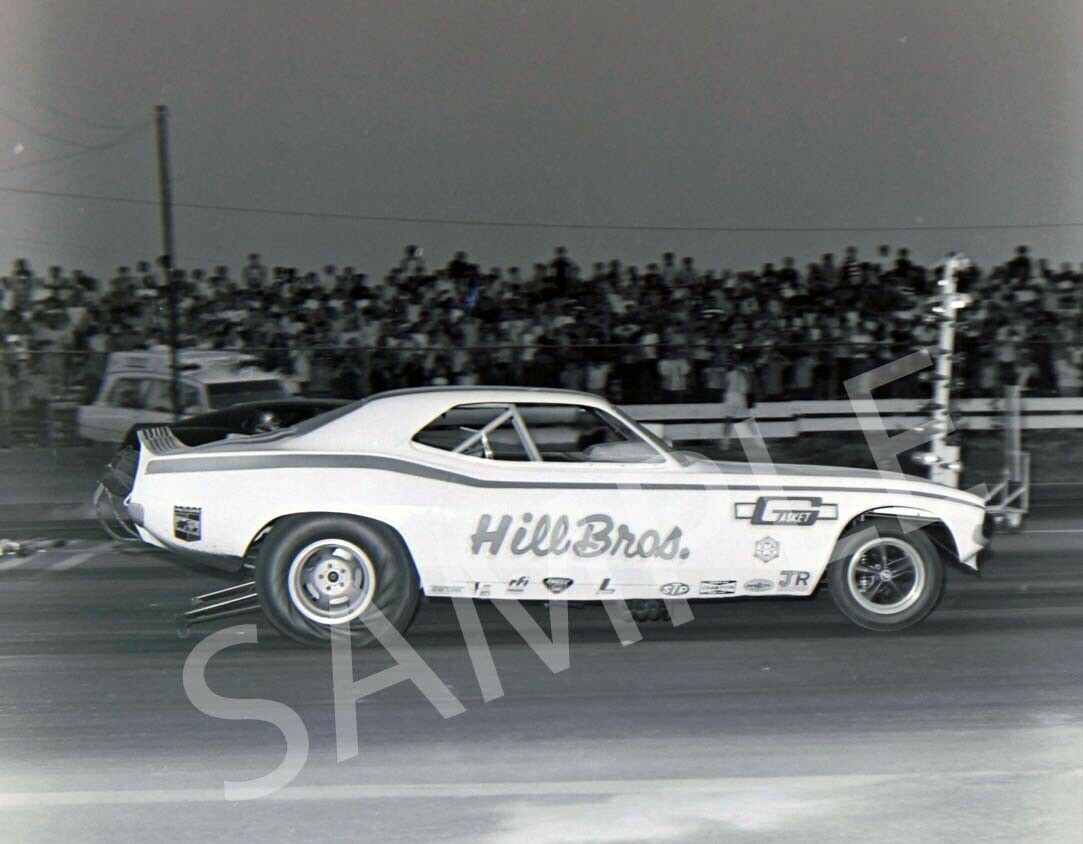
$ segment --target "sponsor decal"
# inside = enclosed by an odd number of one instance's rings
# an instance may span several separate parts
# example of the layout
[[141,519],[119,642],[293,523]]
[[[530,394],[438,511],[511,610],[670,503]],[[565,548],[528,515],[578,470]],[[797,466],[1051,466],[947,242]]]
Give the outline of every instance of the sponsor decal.
[[753,525],[787,525],[810,526],[821,520],[836,520],[838,516],[838,504],[824,503],[821,497],[760,497],[756,502],[735,503],[735,518],[751,520]]
[[611,578],[605,578],[601,583],[598,588],[597,592],[600,594],[612,594],[615,590],[611,586]]
[[687,559],[691,551],[682,545],[683,531],[676,525],[668,531],[650,529],[637,533],[626,524],[617,522],[607,514],[592,514],[576,520],[566,515],[552,516],[545,514],[538,516],[528,512],[517,520],[508,514],[497,518],[490,514],[483,514],[470,538],[472,554],[479,555],[484,551],[493,556],[505,551],[517,556],[530,555],[540,557],[569,555],[584,558],[593,558],[603,556],[662,560]]
[[548,590],[555,594],[559,594],[567,590],[573,584],[573,580],[569,578],[557,577],[543,578],[543,583]]
[[487,597],[491,595],[491,583],[475,582],[474,585],[474,595],[478,597]]
[[452,585],[434,585],[428,589],[429,594],[438,595],[458,594],[463,592],[464,587],[460,585],[450,586]]
[[699,582],[698,594],[703,595],[727,595],[736,593],[737,585],[737,580],[713,580]]
[[778,558],[780,549],[780,543],[776,540],[770,537],[765,537],[755,542],[754,556],[764,563],[768,563]]
[[681,596],[687,594],[690,590],[689,584],[681,582],[669,582],[660,587],[661,594],[671,597]]
[[173,506],[174,532],[175,538],[188,542],[200,541],[201,537],[201,507]]
[[521,593],[525,591],[528,586],[530,581],[528,577],[524,576],[508,581],[507,592],[516,593]]
[[774,585],[771,581],[762,578],[746,581],[744,584],[744,589],[749,592],[763,592],[770,591]]
[[804,591],[808,589],[810,585],[810,573],[807,571],[785,570],[780,572],[781,578],[778,582],[778,589],[781,591]]

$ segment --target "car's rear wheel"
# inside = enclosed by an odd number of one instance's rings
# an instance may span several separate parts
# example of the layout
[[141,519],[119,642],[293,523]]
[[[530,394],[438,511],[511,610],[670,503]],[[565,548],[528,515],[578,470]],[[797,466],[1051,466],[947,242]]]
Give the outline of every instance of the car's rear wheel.
[[275,525],[262,543],[254,576],[261,606],[272,625],[289,638],[305,644],[328,643],[333,629],[348,629],[355,644],[368,644],[374,637],[369,625],[378,611],[401,632],[409,626],[419,605],[420,585],[416,570],[400,539],[387,527],[336,513],[288,517]]
[[830,593],[836,605],[851,621],[867,629],[878,631],[900,630],[919,622],[931,612],[942,596],[944,585],[944,567],[937,549],[927,535],[919,529],[906,530],[900,523],[874,519],[840,538],[835,550],[828,578]]

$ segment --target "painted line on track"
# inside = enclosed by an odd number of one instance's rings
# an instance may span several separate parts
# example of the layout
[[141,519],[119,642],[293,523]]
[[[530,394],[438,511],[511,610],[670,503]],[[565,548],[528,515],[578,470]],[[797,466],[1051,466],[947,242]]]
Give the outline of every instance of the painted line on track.
[[[88,547],[96,553],[103,547],[109,547],[110,543],[95,542],[92,546],[89,540],[74,540],[62,546],[37,549],[32,549],[27,553],[18,555],[12,558],[0,561],[0,572],[15,569],[30,564],[30,569],[48,569],[71,558],[73,552],[80,552]],[[81,552],[74,555],[81,556]]]
[[[679,779],[641,779],[520,782],[405,783],[401,784],[337,784],[313,786],[289,786],[262,797],[262,801],[293,802],[351,801],[361,799],[414,798],[424,799],[562,796],[615,795],[627,794],[747,792],[768,790],[781,791],[829,786],[858,788],[910,781],[1026,778],[1081,777],[1082,768],[1013,769],[893,774],[844,774],[761,777],[722,777]],[[222,788],[179,788],[175,789],[134,789],[79,791],[11,792],[0,794],[0,807],[11,808],[77,806],[171,804],[227,802]]]
[[112,542],[101,542],[84,551],[64,558],[48,566],[48,570],[53,571],[66,571],[74,568],[80,565],[96,555],[105,551],[112,547]]

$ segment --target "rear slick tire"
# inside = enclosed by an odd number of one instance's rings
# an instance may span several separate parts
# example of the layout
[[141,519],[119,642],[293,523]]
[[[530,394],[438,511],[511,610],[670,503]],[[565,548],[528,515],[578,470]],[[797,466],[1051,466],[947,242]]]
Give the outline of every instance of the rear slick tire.
[[313,514],[286,518],[275,524],[261,546],[254,575],[259,602],[269,622],[282,634],[299,643],[313,646],[329,644],[333,630],[348,630],[354,645],[368,645],[376,638],[368,626],[377,609],[401,634],[408,628],[416,613],[420,598],[420,584],[417,572],[400,538],[388,527],[357,518],[338,514]]

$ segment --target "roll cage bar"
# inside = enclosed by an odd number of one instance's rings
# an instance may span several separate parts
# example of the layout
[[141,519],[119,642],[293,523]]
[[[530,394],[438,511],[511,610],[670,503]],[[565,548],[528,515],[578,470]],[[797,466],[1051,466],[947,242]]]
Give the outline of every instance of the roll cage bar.
[[[494,453],[489,441],[489,434],[501,427],[510,420],[531,462],[543,462],[540,452],[529,433],[516,405],[510,405],[506,409],[477,431],[472,431],[470,436],[452,450],[453,453],[460,454],[475,446],[480,442],[483,448],[485,456],[490,459],[494,458]],[[462,430],[471,431],[471,429],[465,428]]]

